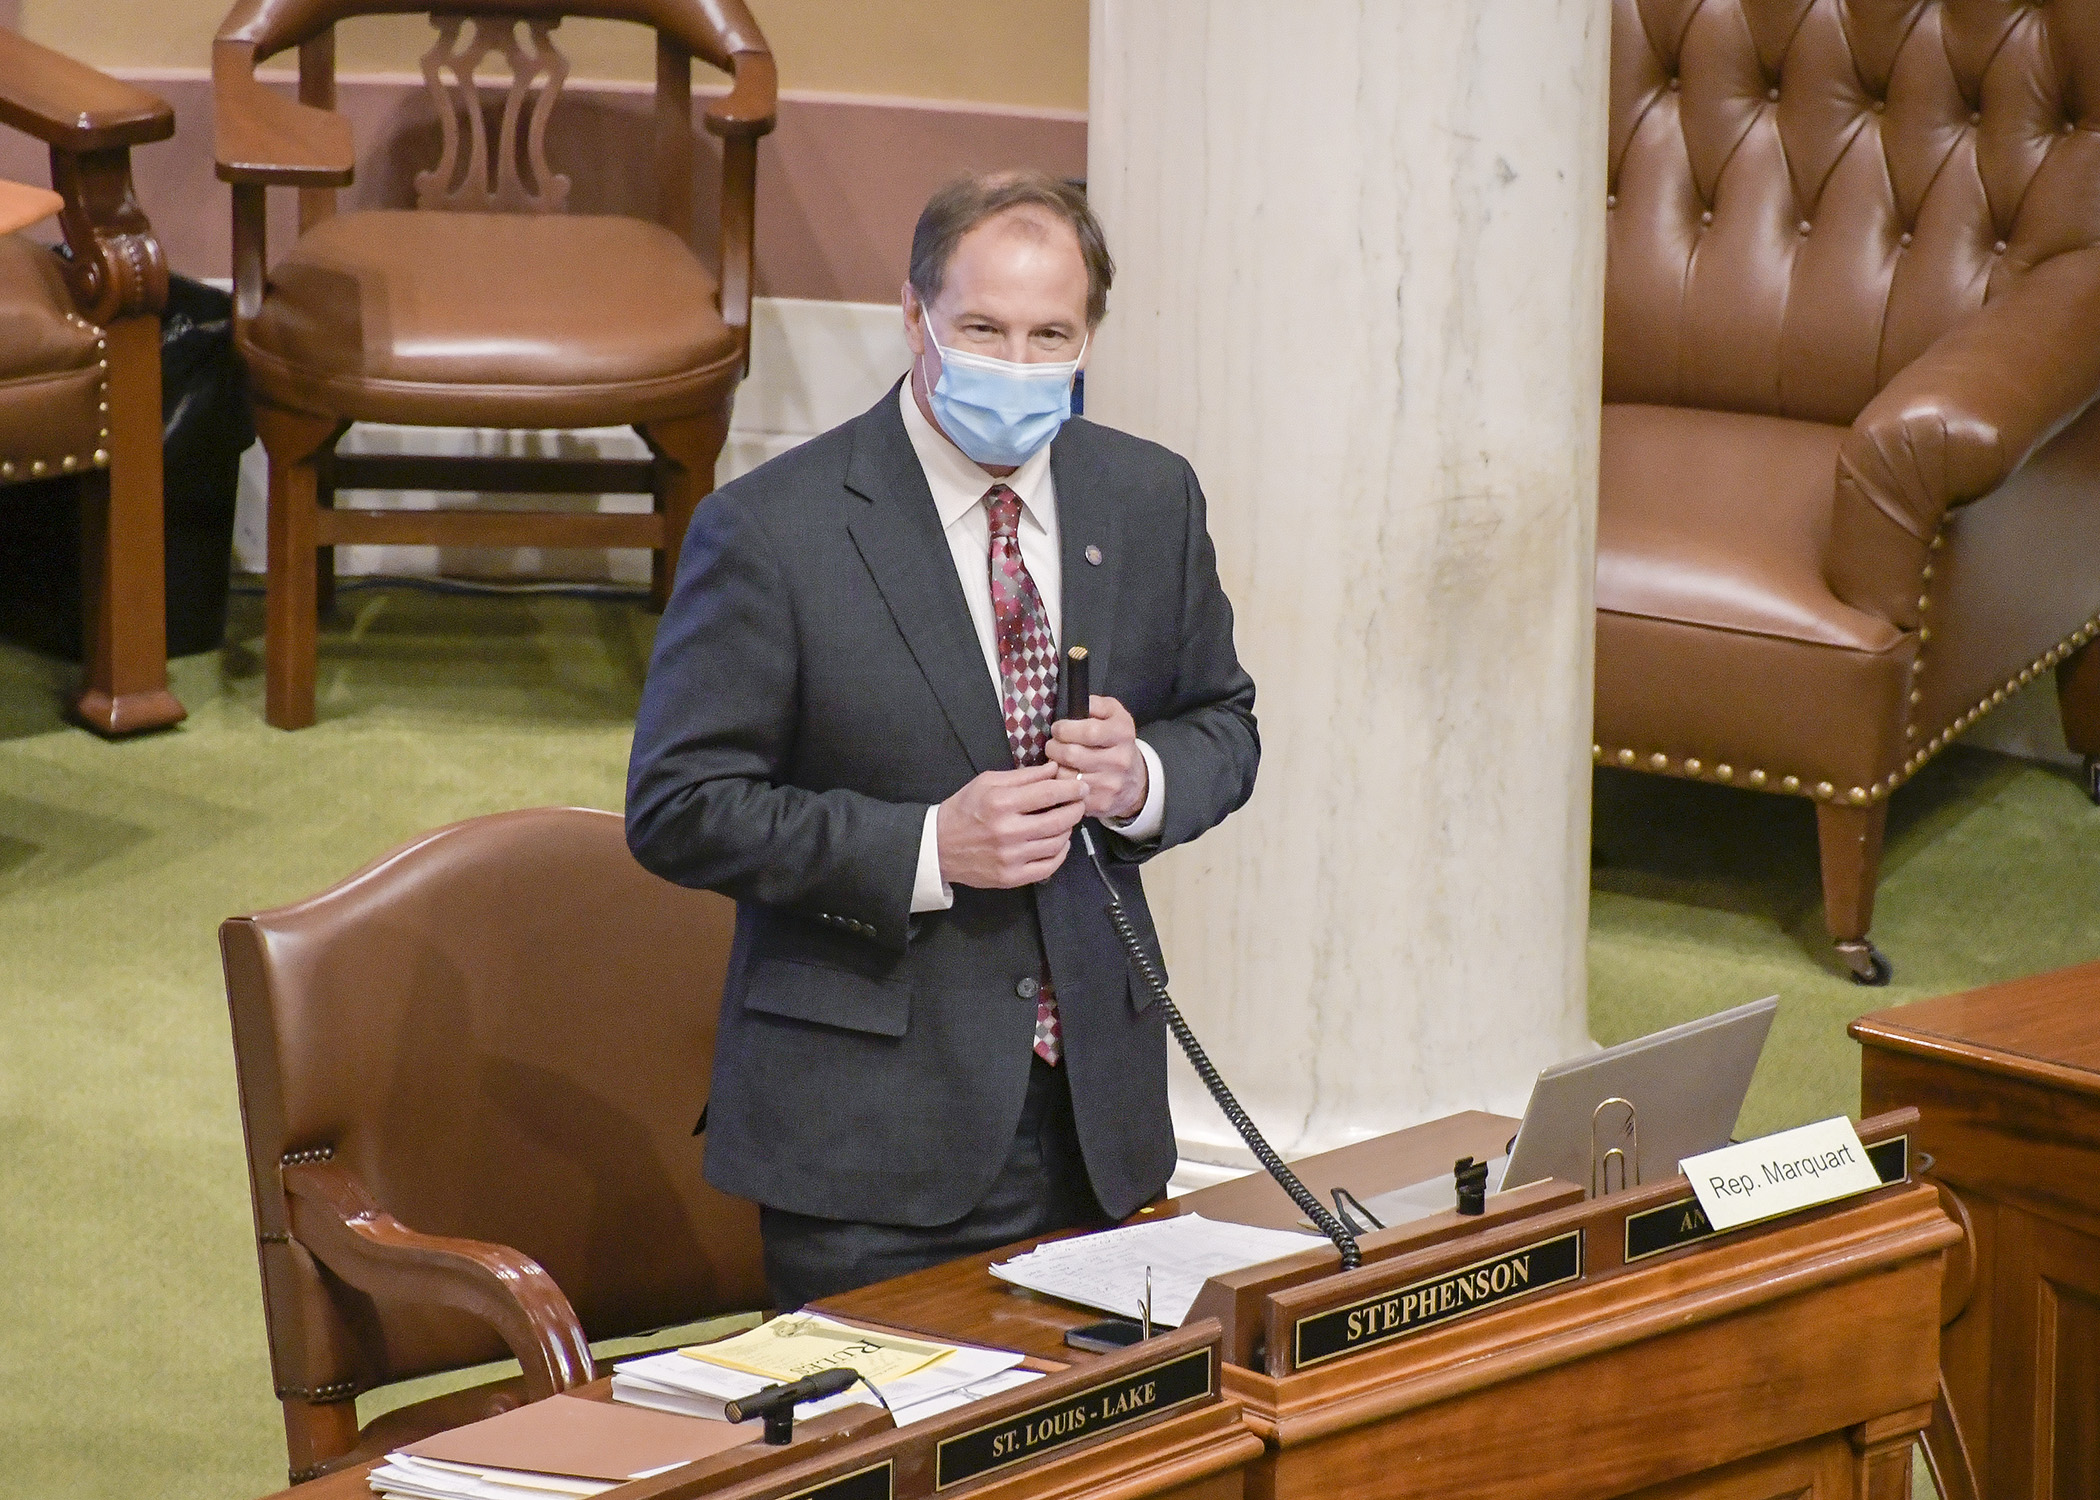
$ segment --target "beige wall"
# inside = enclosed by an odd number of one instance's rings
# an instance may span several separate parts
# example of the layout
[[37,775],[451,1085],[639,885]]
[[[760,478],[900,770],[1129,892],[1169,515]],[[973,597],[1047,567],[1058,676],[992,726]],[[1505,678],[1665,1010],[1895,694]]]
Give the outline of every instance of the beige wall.
[[[1084,111],[1087,99],[1087,0],[751,0],[780,64],[782,87],[789,89],[894,96]],[[204,67],[208,61],[209,39],[227,8],[227,0],[20,0],[22,30],[32,38],[106,68]],[[424,17],[365,18],[339,27],[339,67],[346,72],[412,72],[432,33]],[[609,23],[569,22],[559,36],[579,78],[648,78],[654,75],[648,34],[640,28]]]

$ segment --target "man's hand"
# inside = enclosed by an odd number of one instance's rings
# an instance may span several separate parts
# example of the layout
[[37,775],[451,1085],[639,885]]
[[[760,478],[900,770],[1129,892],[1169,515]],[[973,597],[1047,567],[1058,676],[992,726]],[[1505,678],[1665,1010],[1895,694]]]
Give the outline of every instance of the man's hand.
[[1146,761],[1137,748],[1136,727],[1130,713],[1116,699],[1093,694],[1089,701],[1090,718],[1083,720],[1059,720],[1052,725],[1052,739],[1046,753],[1065,778],[1083,778],[1087,793],[1087,814],[1097,817],[1124,820],[1133,817],[1143,808],[1149,788]]
[[936,829],[941,877],[949,883],[982,888],[1014,888],[1043,881],[1058,870],[1070,849],[1070,833],[1087,811],[1085,787],[1064,777],[1058,765],[1046,764],[1009,771],[981,773],[938,806]]

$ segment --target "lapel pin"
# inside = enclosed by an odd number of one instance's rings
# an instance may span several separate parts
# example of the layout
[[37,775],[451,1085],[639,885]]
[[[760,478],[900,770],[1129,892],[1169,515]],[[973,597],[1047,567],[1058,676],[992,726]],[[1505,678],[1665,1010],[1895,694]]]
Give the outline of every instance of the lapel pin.
[[1085,548],[1083,554],[1089,565],[1097,566],[1101,564],[1103,556],[1102,552],[1098,545],[1088,544]]

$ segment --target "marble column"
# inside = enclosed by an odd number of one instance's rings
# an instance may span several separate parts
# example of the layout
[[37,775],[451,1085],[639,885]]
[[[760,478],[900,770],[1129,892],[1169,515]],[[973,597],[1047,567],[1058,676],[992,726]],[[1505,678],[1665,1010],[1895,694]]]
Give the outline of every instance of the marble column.
[[[1120,270],[1087,383],[1087,414],[1185,453],[1202,479],[1242,654],[1257,682],[1264,755],[1254,800],[1223,827],[1147,871],[1178,999],[1244,1102],[1285,1154],[1303,1154],[1467,1107],[1519,1111],[1538,1068],[1588,1047],[1584,957],[1588,880],[1593,553],[1598,451],[1609,5],[1603,0],[1093,0],[1088,182]],[[1230,1130],[1177,1059],[1174,1105],[1185,1161],[1245,1163]]]

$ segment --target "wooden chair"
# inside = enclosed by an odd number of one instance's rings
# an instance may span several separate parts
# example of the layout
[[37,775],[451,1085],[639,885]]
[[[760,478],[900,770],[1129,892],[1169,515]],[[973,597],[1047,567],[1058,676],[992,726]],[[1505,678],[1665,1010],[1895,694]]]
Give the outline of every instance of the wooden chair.
[[[248,368],[270,469],[266,718],[280,729],[314,722],[317,612],[329,603],[335,545],[353,543],[652,548],[654,598],[666,600],[692,510],[711,489],[736,384],[747,365],[757,139],[773,127],[777,84],[767,44],[741,0],[492,0],[489,13],[438,12],[423,69],[442,134],[439,161],[416,178],[417,209],[334,213],[334,190],[352,181],[355,156],[348,122],[334,112],[334,24],[347,17],[420,8],[394,0],[238,0],[214,42],[217,171],[233,188],[236,341]],[[646,24],[656,29],[655,224],[626,216],[564,214],[571,181],[549,165],[544,136],[568,68],[553,33],[568,11]],[[652,450],[650,461],[559,461],[338,455],[336,441],[356,421],[525,429],[632,425]],[[333,504],[339,488],[523,492],[646,491],[656,501],[652,515],[342,509]],[[705,127],[723,140],[720,288],[692,252],[696,148],[690,116],[693,56],[733,76],[733,91],[706,106]],[[275,267],[266,260],[264,195],[271,184],[299,187],[302,236]],[[257,63],[295,47],[300,61],[299,101],[272,92],[254,78]],[[493,127],[474,78],[476,66],[501,58],[511,79]]]
[[[767,1305],[756,1208],[706,1186],[696,1125],[708,1086],[735,911],[726,898],[661,882],[631,859],[619,815],[578,809],[539,809],[478,818],[427,834],[310,900],[225,922],[221,934],[271,1357],[294,1483],[593,1378],[589,1343]],[[402,1407],[360,1430],[354,1401],[361,1392],[414,1376],[505,1358],[521,1360],[523,1376]]]
[[[167,294],[166,261],[131,187],[130,149],[173,134],[173,112],[155,96],[0,29],[0,121],[49,145],[55,194],[14,183],[0,187],[0,486],[77,475],[84,542],[84,675],[73,713],[87,726],[108,736],[171,725],[186,714],[167,686],[160,390],[159,315]],[[10,231],[57,213],[70,259]]]

